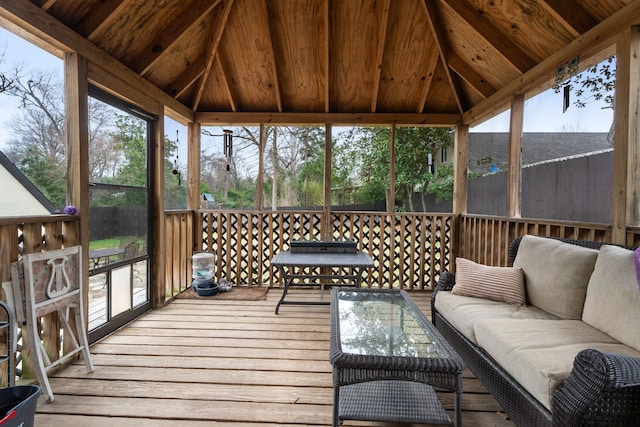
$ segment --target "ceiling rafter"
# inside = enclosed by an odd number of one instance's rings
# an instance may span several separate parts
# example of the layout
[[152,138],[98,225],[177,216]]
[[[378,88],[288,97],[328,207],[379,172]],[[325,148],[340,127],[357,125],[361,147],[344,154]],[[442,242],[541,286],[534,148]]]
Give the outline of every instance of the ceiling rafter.
[[138,53],[130,65],[130,67],[139,74],[145,74],[161,56],[165,52],[184,35],[198,25],[202,19],[210,15],[221,0],[199,0],[189,7],[174,20],[169,27],[164,29],[161,33]]
[[222,9],[216,23],[213,27],[210,43],[209,43],[204,54],[206,61],[202,76],[201,76],[192,105],[192,110],[196,111],[201,99],[208,80],[210,75],[214,60],[218,54],[218,47],[228,19],[234,0],[229,0],[222,3]]
[[226,74],[221,61],[219,55],[216,55],[215,61],[215,65],[217,66],[219,73],[220,79],[222,80],[221,85],[228,99],[230,107],[232,112],[237,112],[237,104],[234,97],[227,79]]
[[429,0],[424,0],[423,3],[425,11],[427,15],[427,20],[436,42],[440,58],[444,66],[444,70],[448,80],[454,96],[456,104],[460,113],[464,112],[465,108],[463,101],[462,93],[456,80],[449,69],[447,58],[447,43],[444,37],[442,29],[439,24],[438,15],[433,2]]
[[562,22],[567,29],[571,32],[574,37],[577,37],[595,26],[598,22],[583,8],[574,0],[541,0],[540,2],[542,6],[554,16],[554,18]]
[[377,103],[384,56],[384,52],[390,8],[391,0],[385,0],[384,2],[381,20],[378,32],[380,35],[377,48],[376,57],[376,66],[374,80],[374,85],[372,90],[371,105],[371,112],[375,114],[377,107]]
[[453,52],[450,51],[448,55],[448,65],[459,77],[465,81],[479,94],[483,97],[487,98],[496,92],[496,89],[481,75],[477,72],[459,56]]
[[194,62],[170,84],[164,88],[164,91],[173,97],[178,98],[183,95],[185,91],[201,77],[204,71],[206,64],[205,58],[201,56]]
[[91,13],[80,23],[76,29],[76,32],[93,42],[100,34],[112,24],[114,20],[119,14],[117,13],[120,9],[124,9],[125,4],[125,0],[113,0],[115,1],[101,2],[91,10]]
[[436,68],[440,59],[440,55],[432,55],[430,59],[429,63],[425,70],[426,77],[425,82],[422,93],[420,95],[420,100],[418,108],[416,110],[417,113],[422,113],[424,111],[432,81],[435,74]]
[[281,91],[279,82],[278,63],[274,50],[273,37],[271,22],[269,18],[269,10],[267,0],[263,0],[264,9],[266,13],[267,19],[267,27],[269,35],[269,54],[270,54],[273,66],[273,71],[274,89],[275,91],[277,108],[278,112],[283,112]]
[[518,70],[523,73],[532,68],[536,65],[536,61],[532,58],[505,34],[487,20],[483,13],[472,6],[463,0],[444,0],[443,2],[447,5],[464,21],[470,26],[484,39],[496,49],[502,57]]
[[324,108],[326,113],[330,112],[330,40],[330,13],[329,0],[324,0],[324,5],[323,9],[324,13],[324,20],[325,24],[324,29],[324,52],[323,52],[325,61],[324,62],[324,76],[325,88],[324,92],[325,100],[325,104]]
[[49,11],[55,4],[57,0],[47,0],[43,2],[43,4],[39,7],[45,11]]

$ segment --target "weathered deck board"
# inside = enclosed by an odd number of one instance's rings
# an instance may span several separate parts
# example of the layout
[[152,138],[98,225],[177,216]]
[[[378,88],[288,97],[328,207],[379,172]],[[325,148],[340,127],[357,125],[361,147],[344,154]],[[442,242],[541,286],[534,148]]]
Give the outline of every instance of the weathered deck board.
[[[51,375],[56,402],[47,405],[41,398],[36,416],[36,425],[66,426],[208,426],[256,427],[276,424],[280,427],[310,425],[331,425],[333,391],[330,365],[328,361],[329,307],[284,305],[276,317],[273,311],[282,291],[275,289],[270,291],[265,301],[176,300],[163,309],[151,312],[91,347],[96,372],[88,375],[81,361]],[[463,403],[463,426],[511,426],[495,401],[469,372],[465,372]],[[310,300],[321,296],[318,290],[291,290],[297,294],[291,298]],[[428,292],[412,294],[421,309],[429,314]],[[452,411],[452,393],[440,392],[440,397],[447,410]],[[343,426],[364,426],[381,425],[366,422],[345,422]],[[321,298],[329,299],[326,290]]]

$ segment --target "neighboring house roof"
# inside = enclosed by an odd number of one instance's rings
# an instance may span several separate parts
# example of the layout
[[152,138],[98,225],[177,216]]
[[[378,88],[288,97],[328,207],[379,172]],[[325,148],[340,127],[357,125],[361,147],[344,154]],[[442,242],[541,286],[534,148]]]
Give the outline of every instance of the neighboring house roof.
[[[522,139],[522,162],[523,166],[547,161],[560,159],[602,151],[612,148],[608,140],[608,133],[593,133],[568,132],[564,133],[524,133]],[[508,162],[508,147],[509,133],[469,133],[469,167],[471,171],[482,173],[506,169]],[[488,161],[482,163],[483,159]]]
[[0,151],[0,182],[2,182],[0,189],[0,197],[3,201],[0,205],[0,217],[39,215],[48,215],[55,212],[56,208],[32,182]]

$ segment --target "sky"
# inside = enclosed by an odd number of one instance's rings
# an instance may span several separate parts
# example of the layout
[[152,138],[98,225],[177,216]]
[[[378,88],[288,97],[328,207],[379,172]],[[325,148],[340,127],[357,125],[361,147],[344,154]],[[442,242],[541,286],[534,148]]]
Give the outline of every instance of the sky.
[[[604,109],[602,104],[591,104],[586,108],[578,108],[572,105],[566,113],[562,113],[562,95],[549,91],[525,101],[524,132],[608,132],[613,119],[613,112],[609,109]],[[19,64],[23,64],[27,67],[44,71],[53,70],[63,76],[63,65],[62,60],[34,46],[0,27],[0,52],[4,52],[4,63],[0,63],[0,71],[6,71]],[[8,122],[19,106],[14,98],[0,94],[0,150],[4,149],[11,134]],[[470,129],[471,132],[507,132],[509,128],[509,115],[507,111],[480,125]],[[181,146],[186,140],[186,128],[173,120],[168,120],[165,124],[165,134],[174,141],[177,130]]]

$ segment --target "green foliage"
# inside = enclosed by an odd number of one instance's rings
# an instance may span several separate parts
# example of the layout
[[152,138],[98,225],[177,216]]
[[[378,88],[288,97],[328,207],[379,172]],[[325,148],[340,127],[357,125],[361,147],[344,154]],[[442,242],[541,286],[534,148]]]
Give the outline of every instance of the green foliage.
[[579,108],[584,108],[589,102],[596,101],[604,101],[609,108],[614,108],[615,83],[616,73],[616,57],[610,57],[605,60],[588,68],[567,81],[557,83],[552,87],[557,94],[565,85],[569,85],[577,99],[574,101],[574,105]]
[[29,149],[20,164],[21,170],[46,197],[52,202],[54,206],[61,207],[65,206],[66,202],[66,172],[64,164],[60,164],[56,159],[48,159],[42,156],[34,149]]
[[437,170],[434,178],[432,178],[427,189],[427,193],[434,194],[436,197],[436,203],[445,200],[453,200],[454,172],[454,168],[453,164],[442,164],[437,167]]

